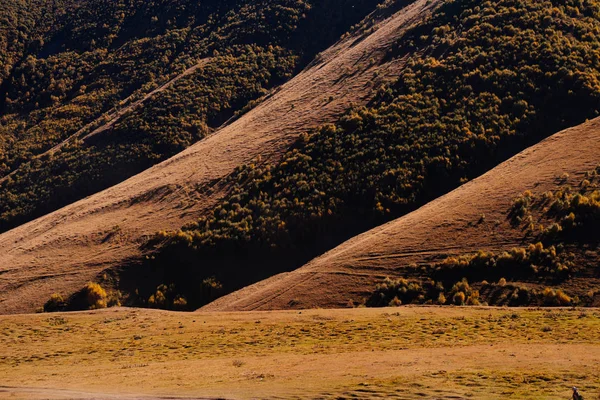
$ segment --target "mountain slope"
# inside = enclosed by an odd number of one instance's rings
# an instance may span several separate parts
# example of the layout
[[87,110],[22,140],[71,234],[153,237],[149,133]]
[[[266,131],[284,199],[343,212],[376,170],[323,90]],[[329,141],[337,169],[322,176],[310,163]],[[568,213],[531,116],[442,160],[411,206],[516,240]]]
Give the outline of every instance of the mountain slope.
[[[217,300],[202,309],[210,311],[219,310],[257,310],[346,306],[351,302],[358,304],[370,296],[385,277],[403,277],[421,280],[428,278],[428,273],[420,268],[441,262],[448,256],[471,254],[481,250],[498,252],[529,244],[531,239],[521,228],[515,228],[508,216],[516,198],[526,191],[547,192],[569,183],[575,187],[585,178],[585,172],[594,170],[600,163],[600,118],[561,132],[524,151],[480,177],[411,213],[356,237],[291,273],[281,274]],[[577,245],[573,251],[579,254],[577,262],[591,267],[575,273],[559,286],[574,294],[582,295],[600,285],[600,275],[597,266],[600,261],[600,253],[593,242],[588,246]],[[540,283],[534,280],[527,282],[530,286]],[[498,271],[509,275],[510,271]]]
[[[26,0],[17,3],[4,0],[0,18],[7,19],[7,31],[0,31],[0,47],[6,47],[6,60],[0,60],[0,69],[6,70],[6,76],[0,74],[0,179],[0,226],[2,232],[118,183],[175,154],[201,139],[231,117],[245,111],[259,98],[303,69],[318,52],[327,48],[375,8],[379,0],[351,0],[340,7],[340,0],[284,0],[266,1],[226,0],[129,1],[95,0],[70,1]],[[122,116],[112,124],[105,123],[115,115]],[[143,107],[130,107],[145,98]],[[209,59],[201,68],[189,69]]]
[[319,125],[333,121],[352,104],[365,104],[372,96],[377,83],[397,74],[403,64],[402,59],[383,60],[394,40],[414,22],[426,17],[440,2],[419,0],[399,11],[365,33],[356,32],[319,56],[317,61],[269,96],[245,115],[174,157],[118,185],[0,235],[0,313],[32,311],[41,306],[54,292],[69,295],[81,288],[87,281],[95,279],[102,271],[140,259],[143,255],[140,245],[159,229],[176,229],[210,211],[227,192],[229,183],[223,180],[238,166],[249,163],[260,155],[263,162],[276,162],[284,151],[304,132]]
[[[146,269],[163,270],[164,274],[156,284],[176,285],[178,294],[186,297],[189,308],[198,307],[212,299],[200,290],[205,280],[216,280],[221,294],[240,288],[253,278],[294,270],[312,259],[360,233],[406,214],[476,177],[533,144],[562,129],[579,124],[600,113],[600,70],[597,66],[600,54],[600,2],[512,0],[448,0],[432,14],[396,40],[385,57],[405,59],[405,66],[394,80],[381,87],[372,101],[365,107],[353,107],[332,124],[327,124],[300,137],[278,163],[254,162],[237,169],[231,177],[233,189],[213,211],[179,230],[160,232],[161,246]],[[152,295],[147,292],[141,294],[141,304]]]

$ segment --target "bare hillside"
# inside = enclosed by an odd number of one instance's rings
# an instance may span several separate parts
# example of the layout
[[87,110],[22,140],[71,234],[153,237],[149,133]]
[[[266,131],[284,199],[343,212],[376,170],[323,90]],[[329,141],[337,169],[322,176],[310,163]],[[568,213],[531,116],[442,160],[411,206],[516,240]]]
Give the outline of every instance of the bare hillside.
[[427,0],[419,0],[383,21],[366,38],[360,33],[343,40],[320,55],[311,66],[276,91],[252,111],[176,156],[116,186],[0,235],[0,313],[30,312],[41,306],[52,293],[71,294],[106,269],[125,265],[144,256],[140,246],[148,236],[160,229],[175,229],[207,212],[227,193],[227,187],[221,183],[237,166],[251,161],[260,155],[265,162],[276,160],[300,134],[316,126],[332,121],[352,104],[364,104],[370,99],[378,82],[396,74],[402,66],[402,60],[383,63],[383,57],[395,39],[412,24],[427,15],[440,2]]
[[[258,310],[344,306],[373,292],[376,284],[386,277],[405,276],[408,266],[416,269],[423,264],[442,260],[448,256],[473,253],[479,250],[498,251],[524,245],[523,231],[513,227],[507,217],[515,198],[525,191],[530,190],[540,193],[557,188],[559,181],[577,185],[586,171],[596,168],[600,160],[600,119],[596,119],[558,133],[515,156],[482,176],[405,216],[356,237],[291,273],[281,274],[222,298],[203,308],[207,310]],[[598,284],[597,274],[583,278],[589,285]],[[586,257],[597,257],[597,252],[587,251]],[[577,277],[567,285],[577,285]]]

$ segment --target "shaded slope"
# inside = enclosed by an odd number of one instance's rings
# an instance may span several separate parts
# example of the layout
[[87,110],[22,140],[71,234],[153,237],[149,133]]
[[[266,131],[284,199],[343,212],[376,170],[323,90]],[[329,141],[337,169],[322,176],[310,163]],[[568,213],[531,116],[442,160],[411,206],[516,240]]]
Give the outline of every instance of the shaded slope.
[[[449,255],[470,254],[479,250],[494,251],[506,250],[528,243],[522,230],[514,228],[507,216],[515,198],[528,189],[541,193],[556,189],[562,182],[560,176],[569,173],[569,183],[577,185],[587,171],[595,169],[600,161],[600,118],[578,126],[561,132],[526,150],[473,181],[405,216],[356,237],[293,272],[276,276],[220,299],[205,307],[206,310],[260,310],[273,309],[347,306],[349,301],[360,302],[374,291],[375,285],[385,277],[413,277],[423,279],[426,275],[419,267],[444,260]],[[600,277],[597,269],[583,272],[581,276],[575,275],[562,286],[581,292],[598,286]],[[598,266],[599,254],[597,250],[583,248],[588,264]]]
[[[317,62],[286,84],[241,118],[174,157],[116,186],[0,235],[0,313],[31,311],[42,305],[53,292],[69,295],[105,270],[138,259],[143,255],[139,246],[158,229],[175,229],[211,210],[228,190],[222,180],[238,166],[250,162],[260,155],[265,162],[274,162],[300,134],[321,124],[333,121],[353,103],[362,105],[371,98],[376,84],[396,74],[403,61],[394,60],[380,64],[394,40],[415,21],[423,17],[439,3],[421,0],[398,12],[380,24],[367,35],[350,36],[320,55]],[[373,80],[376,71],[378,78]]]

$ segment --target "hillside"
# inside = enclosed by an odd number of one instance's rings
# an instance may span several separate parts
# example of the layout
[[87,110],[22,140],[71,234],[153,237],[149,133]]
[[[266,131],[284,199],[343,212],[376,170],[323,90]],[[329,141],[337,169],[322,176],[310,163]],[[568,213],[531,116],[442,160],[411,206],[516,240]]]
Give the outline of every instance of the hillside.
[[[359,235],[295,271],[277,276],[222,298],[207,306],[204,310],[256,310],[323,307],[342,307],[372,302],[377,284],[389,302],[400,292],[390,295],[380,287],[386,277],[403,278],[422,284],[430,278],[455,283],[466,277],[481,293],[481,300],[511,305],[511,295],[520,289],[562,288],[567,295],[579,297],[584,304],[598,304],[600,300],[599,241],[597,230],[598,198],[595,213],[578,222],[592,224],[584,237],[578,235],[578,231],[565,231],[569,235],[548,240],[514,220],[515,204],[519,205],[524,193],[541,198],[548,193],[570,192],[565,187],[571,187],[572,194],[597,192],[599,185],[598,175],[600,164],[600,118],[561,132],[524,151],[480,177],[403,217]],[[501,254],[514,248],[526,247],[539,240],[552,244],[561,243],[574,255],[572,268],[563,276],[555,276],[553,271],[542,271],[543,263],[538,263],[539,270],[531,271],[526,263],[519,264],[516,271],[504,266],[496,267],[488,264],[484,253],[481,264],[457,266],[457,256],[475,256],[480,251]],[[543,207],[535,208],[532,200],[534,230],[539,230],[540,223],[550,229],[557,215],[546,216]],[[481,284],[485,280],[495,283],[503,277],[509,282],[503,286]]]
[[[396,5],[378,12],[371,20],[331,48],[320,54],[308,68],[270,94],[253,109],[176,156],[149,169],[122,183],[0,235],[0,313],[31,311],[38,309],[55,293],[67,296],[81,289],[88,281],[100,279],[103,272],[126,266],[143,258],[147,251],[141,246],[160,229],[176,229],[209,213],[229,191],[231,184],[226,178],[238,167],[259,158],[265,163],[275,163],[300,135],[323,124],[333,122],[353,104],[365,104],[373,97],[378,86],[399,73],[404,59],[387,57],[389,49],[397,37],[436,7],[436,2],[418,1],[398,11]],[[382,23],[372,24],[383,17]]]
[[[109,83],[88,87],[123,94],[123,100],[77,130],[55,136],[29,132],[44,143],[31,161],[7,164],[10,171],[0,183],[9,227],[113,184],[199,141],[196,145],[116,186],[0,235],[4,288],[0,300],[0,311],[33,310],[52,297],[48,310],[95,307],[83,287],[94,280],[110,291],[106,303],[194,310],[219,296],[277,274],[292,271],[356,235],[407,214],[471,180],[554,133],[600,115],[600,2],[509,0],[359,2],[338,15],[334,3],[285,2],[281,3],[205,3],[211,9],[162,22],[156,15],[167,3],[134,3],[142,9],[117,24],[118,32],[100,30],[106,41],[84,42],[92,26],[63,31],[82,40],[66,41],[52,52],[69,58],[106,45],[98,77]],[[475,264],[494,267],[508,263],[514,276],[518,256],[550,286],[574,272],[572,252],[542,236],[507,255],[482,248],[485,253],[444,260],[414,278],[430,277],[436,282],[381,281],[376,298],[364,300],[373,305],[430,300],[443,303],[478,302],[478,293],[501,296],[508,290],[485,286]],[[4,109],[26,111],[29,124],[40,108],[63,115],[70,95],[50,95],[50,104],[31,96],[42,92],[26,90],[32,85],[11,75]],[[132,80],[112,73],[140,72],[120,55],[140,60],[145,53],[150,64],[170,71],[133,94],[119,85]],[[150,36],[161,42],[186,32],[179,50],[180,64],[161,62]],[[322,34],[333,40],[337,31],[348,31],[339,42],[310,61],[316,50],[313,39]],[[139,17],[150,21],[144,32],[129,32],[126,28]],[[550,300],[571,304],[571,297],[548,288]],[[32,149],[25,133],[8,142]],[[85,17],[97,0],[89,0],[74,15]],[[554,203],[575,207],[563,190]],[[458,282],[463,278],[481,278],[481,288]],[[359,20],[368,10],[375,11],[358,25],[349,26],[351,20]],[[112,18],[114,4],[98,12]],[[275,22],[274,16],[289,18],[287,26]],[[582,193],[587,202],[596,201],[593,193]],[[196,7],[182,0],[182,11]],[[411,293],[405,296],[391,296],[394,290]],[[535,303],[540,297],[533,293],[527,301]],[[191,58],[188,48],[199,50]],[[38,78],[49,76],[36,69]],[[26,66],[16,63],[13,72]],[[351,296],[354,306],[362,301]],[[115,65],[107,70],[106,59]]]
[[[238,169],[229,179],[234,188],[212,213],[176,231],[164,230],[158,234],[159,250],[146,269],[162,270],[162,284],[175,284],[191,305],[201,305],[210,299],[197,289],[207,279],[221,282],[221,294],[244,286],[260,272],[266,276],[295,269],[353,236],[408,213],[478,176],[505,160],[554,133],[597,116],[600,111],[600,69],[596,66],[600,51],[599,3],[516,0],[490,1],[446,1],[428,18],[423,19],[405,34],[397,36],[386,57],[404,59],[405,66],[394,79],[381,87],[373,100],[363,107],[353,107],[332,124],[323,125],[301,137],[283,156],[280,163],[267,163],[257,160]],[[151,292],[143,293],[141,301],[150,298]]]
[[116,184],[185,149],[219,127],[229,119],[251,108],[253,102],[303,69],[317,53],[331,45],[375,8],[377,0],[323,1],[299,0],[255,1],[242,0],[214,1],[144,1],[84,0],[80,1],[2,0],[0,19],[7,22],[0,32],[0,47],[6,51],[0,60],[0,219],[0,233]]

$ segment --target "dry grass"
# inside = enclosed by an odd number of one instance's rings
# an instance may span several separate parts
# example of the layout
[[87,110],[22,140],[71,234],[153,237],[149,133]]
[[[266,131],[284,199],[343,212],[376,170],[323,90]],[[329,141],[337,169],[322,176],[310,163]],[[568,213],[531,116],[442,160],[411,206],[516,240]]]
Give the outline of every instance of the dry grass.
[[600,310],[513,310],[490,308],[402,308],[230,313],[177,313],[147,310],[116,309],[68,314],[45,314],[1,317],[0,326],[0,398],[23,397],[37,398],[94,397],[94,393],[117,398],[142,395],[158,397],[168,395],[237,398],[447,398],[451,396],[482,398],[568,398],[570,385],[580,386],[588,399],[600,395],[600,385],[596,379],[600,362],[600,346],[596,341],[600,326]]

